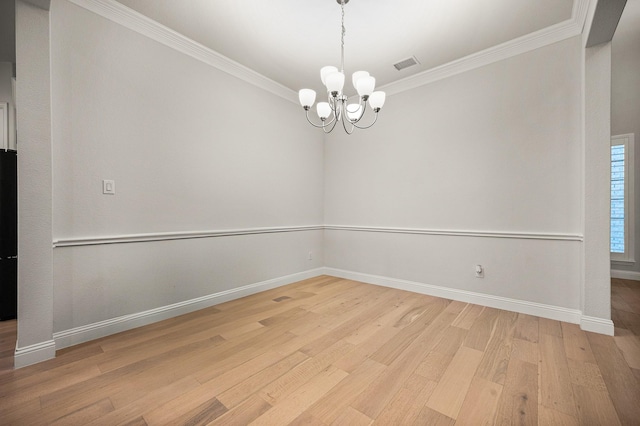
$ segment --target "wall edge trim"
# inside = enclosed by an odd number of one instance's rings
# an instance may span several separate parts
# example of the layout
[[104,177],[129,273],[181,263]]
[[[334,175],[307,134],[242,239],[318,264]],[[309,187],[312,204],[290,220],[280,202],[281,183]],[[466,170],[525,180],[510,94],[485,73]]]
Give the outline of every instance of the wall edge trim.
[[55,342],[55,348],[60,349],[142,326],[202,309],[235,299],[303,280],[323,275],[323,268],[317,268],[300,272],[214,293],[204,296],[132,314],[122,316],[58,332],[53,333],[53,338]]
[[572,241],[583,242],[584,236],[579,234],[549,233],[523,232],[489,231],[467,230],[454,230],[414,228],[379,227],[369,226],[336,225],[325,225],[323,229],[328,230],[349,231],[390,233],[405,234],[432,235],[472,237],[502,238],[521,239],[549,240]]
[[582,317],[581,311],[574,309],[526,301],[450,288],[411,281],[344,270],[329,267],[325,267],[325,275],[333,276],[393,288],[469,303],[541,317],[576,324],[580,324]]
[[615,278],[640,281],[640,272],[623,270],[611,269],[611,278]]
[[176,240],[204,238],[210,238],[234,236],[263,234],[293,232],[298,232],[320,230],[325,228],[321,225],[302,225],[298,226],[271,227],[217,230],[174,232],[166,232],[102,236],[54,239],[52,242],[54,248],[81,246],[146,242]]
[[322,230],[368,232],[425,235],[496,238],[564,241],[572,241],[583,242],[583,235],[577,234],[492,231],[464,230],[452,230],[417,228],[362,226],[341,225],[302,225],[298,226],[247,228],[220,230],[190,231],[180,232],[166,232],[83,237],[71,238],[59,238],[52,240],[53,248],[98,245],[147,242],[222,237],[276,233],[313,231]]
[[595,317],[587,316],[583,315],[580,322],[580,327],[582,330],[611,336],[615,335],[614,334],[614,324],[612,320]]
[[14,354],[14,365],[16,369],[24,367],[54,358],[55,358],[56,344],[54,340],[50,340],[41,342],[23,347],[16,347]]

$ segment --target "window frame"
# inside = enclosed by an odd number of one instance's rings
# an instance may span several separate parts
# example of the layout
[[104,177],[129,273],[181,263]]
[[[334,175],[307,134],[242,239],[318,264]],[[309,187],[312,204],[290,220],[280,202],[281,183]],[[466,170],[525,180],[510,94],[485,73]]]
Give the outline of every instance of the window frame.
[[[612,136],[610,146],[624,145],[624,216],[624,225],[625,253],[616,253],[610,252],[611,262],[621,264],[635,264],[635,219],[634,208],[635,202],[634,198],[635,193],[634,184],[635,179],[634,174],[634,144],[634,133]],[[610,198],[609,207],[611,212],[611,200]],[[611,228],[611,217],[608,224]],[[609,175],[611,183],[611,172]],[[610,158],[611,163],[611,153]]]

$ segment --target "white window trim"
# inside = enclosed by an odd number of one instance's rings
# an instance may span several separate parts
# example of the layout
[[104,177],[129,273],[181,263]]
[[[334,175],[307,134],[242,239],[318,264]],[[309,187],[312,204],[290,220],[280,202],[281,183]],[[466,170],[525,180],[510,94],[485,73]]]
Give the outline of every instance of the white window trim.
[[625,242],[625,253],[610,253],[612,262],[620,264],[635,264],[635,221],[634,206],[635,202],[634,197],[634,170],[635,166],[634,153],[634,133],[613,136],[611,139],[611,146],[618,145],[625,145]]

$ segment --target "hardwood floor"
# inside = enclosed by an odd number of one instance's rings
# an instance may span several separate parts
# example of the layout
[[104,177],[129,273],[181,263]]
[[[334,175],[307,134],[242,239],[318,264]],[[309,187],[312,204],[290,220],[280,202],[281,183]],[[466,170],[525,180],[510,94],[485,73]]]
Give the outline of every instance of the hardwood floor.
[[175,424],[266,425],[300,424],[323,425],[488,424],[593,425],[640,425],[640,282],[612,280],[612,300],[616,337],[584,332],[576,325],[324,276],[247,297],[189,314],[59,351],[56,359],[12,371],[8,347],[15,338],[15,321],[0,324],[0,424],[137,425]]

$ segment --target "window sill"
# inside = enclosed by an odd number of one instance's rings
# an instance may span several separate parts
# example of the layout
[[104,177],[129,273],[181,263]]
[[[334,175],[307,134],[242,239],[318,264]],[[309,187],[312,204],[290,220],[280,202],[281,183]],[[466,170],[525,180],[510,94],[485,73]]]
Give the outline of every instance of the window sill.
[[633,265],[636,263],[635,260],[631,259],[632,260],[615,260],[611,259],[611,264],[624,265]]

